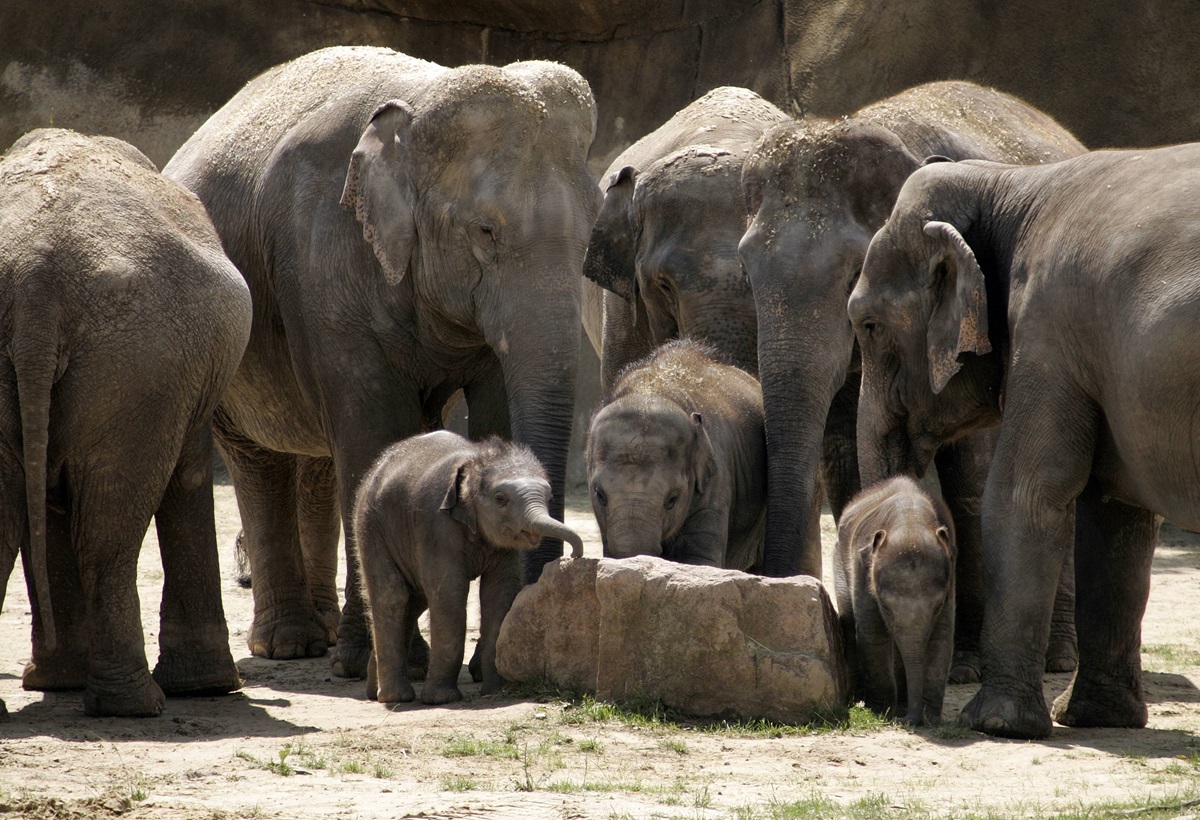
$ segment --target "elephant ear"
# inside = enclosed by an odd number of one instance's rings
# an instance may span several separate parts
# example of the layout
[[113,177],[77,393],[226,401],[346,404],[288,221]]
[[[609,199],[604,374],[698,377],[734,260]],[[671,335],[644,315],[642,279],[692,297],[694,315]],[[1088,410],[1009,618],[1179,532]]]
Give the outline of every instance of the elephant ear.
[[633,166],[625,166],[613,177],[605,193],[601,208],[593,227],[584,263],[584,275],[602,287],[617,294],[627,301],[635,302],[637,294],[637,286],[635,260],[636,238],[636,226],[633,209],[633,198],[638,172]]
[[706,492],[708,484],[716,472],[716,462],[711,441],[703,424],[702,415],[694,411],[691,415],[694,438],[694,444],[692,452],[693,459],[692,466],[693,470],[695,491],[697,495],[702,495]]
[[470,461],[458,465],[450,482],[442,503],[440,509],[452,518],[467,527],[471,534],[477,533],[478,526],[474,503],[469,486],[471,467]]
[[409,148],[414,114],[412,108],[404,101],[390,100],[376,109],[351,156],[340,204],[353,210],[363,229],[363,237],[372,247],[389,283],[400,282],[408,268],[416,234],[415,217],[415,192],[410,165]]
[[974,254],[956,227],[946,222],[930,221],[924,227],[925,234],[938,240],[944,249],[937,269],[944,274],[935,285],[935,303],[927,332],[930,383],[935,394],[939,394],[961,367],[958,357],[963,353],[985,354],[991,351],[988,327],[986,285],[983,273]]
[[851,153],[850,174],[846,187],[852,213],[862,225],[870,227],[872,232],[884,223],[889,215],[905,181],[922,163],[891,130],[880,126],[860,126],[859,131],[849,145]]

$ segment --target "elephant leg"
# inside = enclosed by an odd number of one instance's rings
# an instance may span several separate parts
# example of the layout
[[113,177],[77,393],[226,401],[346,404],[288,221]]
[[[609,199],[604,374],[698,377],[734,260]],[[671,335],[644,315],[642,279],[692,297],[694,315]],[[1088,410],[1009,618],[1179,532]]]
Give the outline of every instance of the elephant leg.
[[415,698],[415,693],[408,676],[408,644],[415,626],[415,619],[411,614],[414,593],[389,552],[386,536],[367,533],[364,537],[364,547],[361,565],[371,607],[372,652],[367,675],[367,697],[384,703],[409,702]]
[[1054,598],[1063,564],[1074,543],[1075,500],[1087,484],[1091,468],[1099,412],[1082,392],[1063,382],[1061,373],[1039,372],[1047,363],[1033,357],[1024,360],[1026,367],[1010,376],[1009,383],[1020,387],[1010,392],[1003,425],[984,494],[983,514],[984,620],[981,635],[981,688],[963,710],[960,721],[985,733],[1022,738],[1046,738],[1052,728],[1042,683]]
[[954,637],[956,618],[955,594],[952,590],[933,627],[925,650],[924,667],[925,676],[923,687],[924,719],[926,723],[935,723],[941,720],[946,686],[955,652]]
[[954,520],[957,551],[955,584],[956,590],[954,637],[954,656],[949,675],[950,683],[978,683],[980,672],[979,642],[983,619],[982,498],[999,431],[995,429],[975,433],[958,442],[941,446],[934,459],[943,498]]
[[1047,653],[1045,671],[1055,673],[1072,672],[1077,668],[1078,654],[1075,620],[1075,552],[1069,552],[1063,565],[1056,594]]
[[469,583],[464,571],[454,575],[448,572],[439,579],[434,589],[427,590],[430,604],[430,640],[431,648],[429,669],[421,694],[422,702],[428,704],[444,704],[461,700],[462,694],[457,684],[462,665],[466,632],[466,614]]
[[253,579],[254,619],[248,635],[248,646],[253,655],[277,659],[322,656],[329,645],[327,628],[317,615],[304,568],[297,521],[296,476],[296,456],[265,450],[222,424],[219,408],[214,427],[221,452],[233,479]]
[[1053,717],[1060,724],[1077,727],[1145,727],[1148,716],[1141,680],[1141,624],[1149,594],[1152,560],[1161,519],[1149,510],[1104,498],[1093,481],[1077,500],[1075,549],[1077,590],[1076,601],[1079,659],[1076,674],[1069,688],[1054,702]]
[[[31,661],[26,665],[22,679],[23,689],[37,691],[83,690],[87,685],[88,641],[86,604],[71,535],[69,513],[56,505],[48,505],[46,525],[47,539],[46,543],[51,602],[55,624],[55,649],[48,651],[44,625],[42,621],[36,588],[31,573],[31,560],[22,560],[33,619],[33,649]],[[27,551],[29,545],[23,530],[22,551]],[[23,510],[23,505],[13,508]]]
[[882,714],[894,714],[898,703],[903,703],[906,693],[900,690],[904,682],[894,644],[881,619],[877,617],[863,617],[860,612],[856,617],[856,648],[858,659],[857,664],[861,686],[859,695],[867,707]]
[[[165,706],[164,693],[152,677],[145,656],[140,606],[136,590],[138,558],[141,542],[154,510],[147,496],[155,492],[150,487],[156,483],[144,465],[132,459],[121,460],[119,455],[96,453],[90,464],[68,465],[67,474],[81,477],[72,482],[72,534],[87,612],[88,639],[90,651],[84,701],[85,714],[96,716],[157,716]],[[104,469],[95,462],[106,456],[110,464]],[[122,476],[136,477],[139,487],[132,486]]]
[[342,529],[337,502],[337,479],[331,458],[300,457],[297,461],[297,518],[300,544],[306,576],[318,617],[326,627],[327,639],[330,644],[336,643],[341,607],[337,586],[338,552]]
[[823,441],[822,466],[825,494],[835,521],[840,520],[841,513],[851,500],[861,489],[858,468],[857,443],[857,429],[858,383],[850,380],[838,390],[834,397],[827,417]]
[[[468,408],[468,427],[470,439],[478,441],[489,435],[511,438],[511,427],[507,395],[504,387],[503,372],[497,360],[493,366],[464,389]],[[467,666],[473,682],[486,682],[483,660],[481,656],[482,639],[476,646]],[[413,640],[421,638],[418,632]]]
[[164,579],[160,620],[160,654],[153,678],[168,695],[200,695],[225,694],[241,687],[241,679],[230,652],[228,631],[221,596],[221,580],[214,519],[211,428],[207,423],[185,439],[180,458],[155,515]]
[[501,625],[521,587],[519,564],[515,556],[505,556],[493,570],[484,573],[480,580],[480,637],[475,655],[480,658],[482,683],[481,694],[487,695],[499,691],[506,683],[496,668],[496,646]]

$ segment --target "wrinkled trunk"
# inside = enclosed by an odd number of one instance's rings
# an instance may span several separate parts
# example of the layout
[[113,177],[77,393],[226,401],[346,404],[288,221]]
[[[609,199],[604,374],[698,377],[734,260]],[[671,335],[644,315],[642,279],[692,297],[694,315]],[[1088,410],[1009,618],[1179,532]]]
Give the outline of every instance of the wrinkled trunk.
[[[513,438],[529,446],[546,471],[553,492],[549,514],[561,522],[564,510],[566,463],[572,427],[580,333],[580,269],[559,259],[559,265],[530,265],[511,278],[540,285],[504,294],[500,309],[482,319],[485,338],[501,362]],[[537,580],[545,563],[562,556],[561,535],[544,537],[538,547],[524,556],[524,581],[531,584]],[[530,271],[547,271],[541,275],[530,275]]]
[[610,499],[606,526],[604,532],[605,554],[610,557],[621,558],[639,555],[662,556],[662,522],[656,507],[644,504],[622,502],[615,499]]
[[921,464],[912,441],[904,425],[884,405],[882,399],[887,385],[880,384],[880,378],[864,356],[862,387],[859,403],[857,439],[860,477],[864,487],[898,474],[904,474],[919,478],[923,475],[925,465]]
[[822,558],[818,542],[808,543],[807,535],[817,497],[826,423],[834,396],[844,383],[852,351],[852,341],[846,340],[844,355],[831,353],[831,347],[838,347],[838,334],[832,330],[817,344],[818,335],[786,333],[774,322],[760,316],[759,335],[760,378],[763,390],[768,450],[768,502],[763,574],[782,577],[801,573],[821,578]]
[[903,722],[912,725],[920,725],[926,722],[924,712],[925,708],[924,697],[925,667],[925,640],[912,639],[901,642],[898,647],[904,664],[907,693],[907,710]]
[[525,505],[524,516],[524,525],[522,529],[545,537],[559,539],[572,545],[573,549],[572,557],[581,557],[583,553],[583,544],[579,535],[569,527],[553,518],[545,505],[539,502],[530,502]]

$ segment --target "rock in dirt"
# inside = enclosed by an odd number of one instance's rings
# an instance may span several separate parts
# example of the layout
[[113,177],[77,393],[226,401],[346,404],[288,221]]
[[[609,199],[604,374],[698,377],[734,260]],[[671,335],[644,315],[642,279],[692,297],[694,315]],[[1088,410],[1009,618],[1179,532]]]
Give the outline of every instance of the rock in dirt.
[[766,578],[732,570],[676,564],[652,556],[623,559],[561,559],[546,566],[538,583],[523,588],[504,621],[497,646],[497,665],[502,676],[515,681],[548,681],[560,687],[607,700],[659,699],[667,706],[687,714],[802,722],[843,711],[848,697],[848,680],[835,613],[824,587],[812,577]]

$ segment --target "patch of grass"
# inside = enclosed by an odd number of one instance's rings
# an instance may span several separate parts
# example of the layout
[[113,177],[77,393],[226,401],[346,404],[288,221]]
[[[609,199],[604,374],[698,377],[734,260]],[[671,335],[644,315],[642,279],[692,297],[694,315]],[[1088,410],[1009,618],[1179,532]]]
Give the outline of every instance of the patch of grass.
[[362,763],[353,760],[340,762],[339,768],[343,773],[354,774],[363,774],[366,770]]
[[690,754],[690,750],[685,741],[674,737],[660,739],[658,743],[659,747],[667,750],[672,751],[681,756]]
[[1141,651],[1143,658],[1143,667],[1145,671],[1175,671],[1184,667],[1195,667],[1200,666],[1200,650],[1195,649],[1190,646],[1177,644],[1150,644],[1142,646]]
[[578,747],[580,751],[586,754],[591,753],[601,753],[601,747],[597,739],[593,738],[589,738],[580,741]]
[[467,757],[480,756],[515,760],[519,758],[518,750],[515,744],[515,735],[511,743],[507,734],[505,740],[501,742],[482,740],[467,736],[451,736],[440,752],[443,756],[452,757]]
[[380,764],[375,764],[372,773],[376,779],[391,779],[394,775],[393,770]]
[[460,792],[472,791],[478,789],[478,784],[473,778],[466,776],[454,775],[442,779],[441,784],[443,791]]

